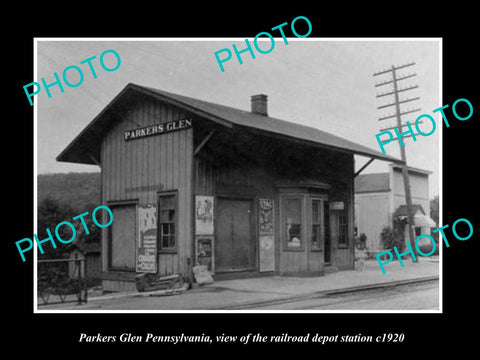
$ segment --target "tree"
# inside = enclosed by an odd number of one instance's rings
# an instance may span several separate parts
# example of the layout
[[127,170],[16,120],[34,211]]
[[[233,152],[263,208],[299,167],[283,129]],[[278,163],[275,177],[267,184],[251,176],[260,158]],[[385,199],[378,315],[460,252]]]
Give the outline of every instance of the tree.
[[[435,222],[438,226],[440,226],[439,221],[439,195],[437,195],[432,199],[430,201],[430,216]],[[431,233],[434,239],[438,244],[438,232],[434,232],[436,233]]]
[[[46,229],[50,231],[57,247],[56,249],[49,241],[42,244],[44,254],[38,253],[42,259],[61,258],[64,256],[63,251],[69,244],[64,244],[56,240],[55,229],[58,224],[63,221],[72,222],[72,218],[77,215],[72,207],[68,204],[62,203],[51,197],[45,197],[40,203],[38,207],[37,218],[37,236],[40,241],[45,239],[49,236]],[[59,235],[62,239],[69,240],[72,236],[72,230],[67,225],[59,227],[58,231]]]
[[437,195],[432,199],[430,201],[430,217],[435,221],[438,226],[439,224],[439,195]]

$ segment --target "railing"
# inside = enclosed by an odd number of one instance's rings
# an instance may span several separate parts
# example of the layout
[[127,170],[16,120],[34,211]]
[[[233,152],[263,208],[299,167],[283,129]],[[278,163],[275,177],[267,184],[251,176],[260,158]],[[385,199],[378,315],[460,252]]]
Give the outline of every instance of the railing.
[[87,298],[86,263],[85,259],[53,259],[49,260],[37,260],[37,290],[38,298],[42,300],[43,304],[38,305],[54,304],[70,302],[87,303]]

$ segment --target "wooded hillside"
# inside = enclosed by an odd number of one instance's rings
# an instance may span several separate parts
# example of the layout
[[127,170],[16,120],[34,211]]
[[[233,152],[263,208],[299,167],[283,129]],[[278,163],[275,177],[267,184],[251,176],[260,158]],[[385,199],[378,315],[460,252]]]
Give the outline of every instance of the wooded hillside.
[[100,173],[66,173],[46,174],[38,175],[37,181],[38,205],[46,198],[51,198],[56,200],[62,204],[67,204],[79,213],[83,211],[91,211],[101,204],[100,193]]

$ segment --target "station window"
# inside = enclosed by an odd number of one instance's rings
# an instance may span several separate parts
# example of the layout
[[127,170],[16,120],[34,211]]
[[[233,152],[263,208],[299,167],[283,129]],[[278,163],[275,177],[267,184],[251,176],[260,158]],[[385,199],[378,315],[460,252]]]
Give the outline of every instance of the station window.
[[311,212],[312,217],[311,224],[312,227],[311,232],[311,248],[314,250],[318,250],[322,248],[322,246],[324,235],[323,212],[323,201],[319,199],[312,199],[311,203],[312,207]]
[[347,245],[348,235],[348,229],[347,218],[345,210],[341,210],[343,211],[339,211],[338,218],[338,222],[339,230],[338,228],[339,234],[339,239],[338,241],[339,245]]
[[286,241],[286,245],[288,249],[302,249],[304,245],[303,243],[302,224],[302,198],[287,198],[284,203],[285,219]]
[[159,215],[159,247],[161,251],[176,251],[176,234],[177,212],[177,197],[175,193],[169,193],[167,194],[160,194],[158,199]]

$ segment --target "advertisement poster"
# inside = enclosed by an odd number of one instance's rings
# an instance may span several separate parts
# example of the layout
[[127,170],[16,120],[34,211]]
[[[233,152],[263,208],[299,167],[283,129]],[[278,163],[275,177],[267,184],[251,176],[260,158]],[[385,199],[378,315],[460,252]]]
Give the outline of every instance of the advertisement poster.
[[208,271],[212,274],[214,273],[214,236],[196,236],[196,263],[199,265],[206,266]]
[[214,196],[205,196],[197,195],[195,198],[195,227],[197,235],[214,235]]
[[275,254],[274,231],[274,224],[273,220],[274,214],[274,203],[273,199],[259,199],[259,268],[260,272],[271,271],[275,271]]
[[137,205],[137,241],[136,272],[146,272],[153,273],[157,272],[157,206],[154,204],[149,204],[145,205]]

